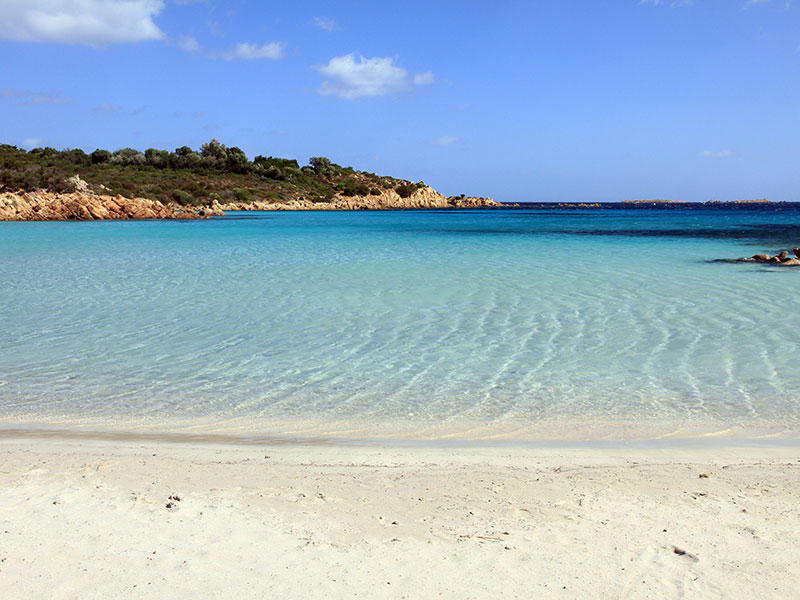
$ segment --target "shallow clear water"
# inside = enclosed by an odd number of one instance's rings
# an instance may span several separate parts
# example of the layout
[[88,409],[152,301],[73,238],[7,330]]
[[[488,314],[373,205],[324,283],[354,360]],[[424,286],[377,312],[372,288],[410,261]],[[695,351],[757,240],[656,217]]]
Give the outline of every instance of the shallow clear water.
[[66,427],[186,429],[255,434],[439,437],[622,438],[741,433],[795,435],[800,428],[800,369],[798,365],[800,270],[748,264],[713,264],[706,259],[742,256],[800,244],[800,207],[743,209],[512,210],[345,213],[246,213],[218,220],[185,222],[0,223],[0,422]]

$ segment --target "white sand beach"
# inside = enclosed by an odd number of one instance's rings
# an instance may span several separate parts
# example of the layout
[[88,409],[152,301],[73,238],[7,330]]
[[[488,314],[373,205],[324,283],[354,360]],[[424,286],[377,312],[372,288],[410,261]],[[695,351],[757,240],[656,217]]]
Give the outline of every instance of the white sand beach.
[[377,447],[289,445],[257,446],[117,440],[3,438],[0,442],[0,597],[20,599],[165,598],[757,598],[797,598],[800,575],[800,453],[794,448],[696,449],[590,449]]

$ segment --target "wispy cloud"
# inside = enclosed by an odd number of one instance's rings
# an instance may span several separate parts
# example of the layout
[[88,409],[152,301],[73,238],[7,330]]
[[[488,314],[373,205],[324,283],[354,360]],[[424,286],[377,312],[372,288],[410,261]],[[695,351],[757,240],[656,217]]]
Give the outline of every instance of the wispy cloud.
[[700,152],[698,156],[702,158],[718,159],[723,158],[728,158],[734,156],[735,153],[729,149],[723,149],[721,150],[704,150]]
[[320,16],[316,16],[312,18],[312,23],[319,29],[326,31],[333,31],[338,29],[338,23],[333,19],[328,17]]
[[189,117],[193,119],[201,119],[207,116],[204,111],[194,111],[189,113],[182,111],[175,111],[168,114],[169,117],[175,119]]
[[413,79],[414,85],[429,85],[435,83],[435,75],[431,72],[426,72],[424,73],[416,74]]
[[119,111],[120,107],[117,105],[109,103],[102,103],[94,108],[93,111],[96,113],[104,114],[113,113]]
[[164,8],[164,0],[3,0],[0,4],[0,39],[29,42],[50,42],[101,46],[109,44],[162,39],[164,34],[153,20]]
[[179,38],[178,43],[181,49],[185,51],[194,53],[199,52],[201,48],[199,43],[195,37],[191,36],[184,35]]
[[693,0],[639,0],[639,4],[645,5],[658,6],[668,6],[673,8],[689,6],[693,5]]
[[29,149],[29,150],[33,148],[40,147],[42,143],[42,140],[38,138],[27,138],[23,140],[21,144],[23,148]]
[[28,90],[10,89],[2,89],[0,92],[0,98],[12,99],[24,105],[42,105],[46,104],[53,105],[63,105],[72,103],[73,99],[50,92],[36,92]]
[[[742,8],[747,9],[759,5],[774,4],[773,0],[746,0]],[[783,8],[787,10],[792,6],[794,0],[780,0],[778,3],[783,5]]]
[[261,45],[248,43],[239,43],[233,50],[222,55],[225,60],[233,60],[242,59],[246,60],[263,59],[268,59],[275,60],[283,58],[283,50],[285,45],[280,42],[272,42]]
[[325,78],[319,92],[324,95],[334,95],[344,99],[355,99],[361,97],[381,96],[399,93],[409,90],[414,85],[424,85],[433,83],[434,77],[432,73],[424,73],[411,77],[407,70],[396,65],[392,57],[365,58],[351,53],[346,55],[332,58],[326,65],[315,67]]
[[454,136],[445,135],[438,138],[432,141],[432,144],[436,146],[448,146],[453,144],[459,141],[459,138]]

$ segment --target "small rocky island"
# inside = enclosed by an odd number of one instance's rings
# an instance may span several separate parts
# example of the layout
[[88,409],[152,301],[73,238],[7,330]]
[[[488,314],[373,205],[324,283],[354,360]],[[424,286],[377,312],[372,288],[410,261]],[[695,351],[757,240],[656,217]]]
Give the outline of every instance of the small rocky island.
[[800,266],[800,247],[791,249],[792,257],[787,249],[773,256],[768,254],[756,254],[750,257],[746,257],[737,259],[723,259],[722,262],[731,262],[760,263],[786,267],[795,267]]

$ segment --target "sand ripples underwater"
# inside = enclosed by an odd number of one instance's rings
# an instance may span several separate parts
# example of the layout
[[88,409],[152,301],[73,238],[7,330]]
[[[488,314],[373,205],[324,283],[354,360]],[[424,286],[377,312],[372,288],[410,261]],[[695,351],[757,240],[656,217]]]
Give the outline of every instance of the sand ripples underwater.
[[257,429],[261,423],[307,423],[306,431],[348,430],[427,436],[502,432],[534,436],[537,423],[565,433],[578,423],[610,426],[623,437],[657,422],[665,432],[699,423],[796,433],[800,419],[800,371],[796,359],[800,314],[794,308],[800,287],[800,271],[745,264],[710,264],[707,259],[742,256],[786,246],[787,231],[800,230],[800,209],[773,212],[743,209],[698,211],[465,211],[451,212],[258,214],[252,218],[180,223],[174,222],[0,224],[1,276],[5,283],[0,292],[0,418],[25,422],[54,421],[72,425],[98,419],[118,425],[204,422],[219,430]]

